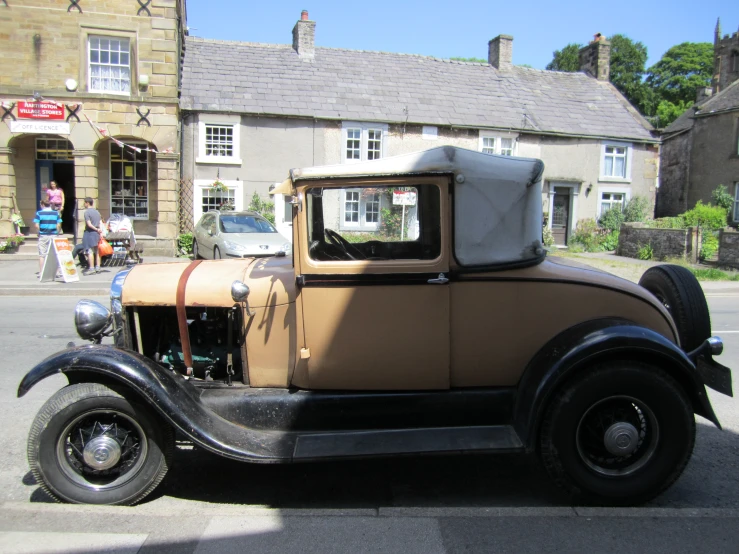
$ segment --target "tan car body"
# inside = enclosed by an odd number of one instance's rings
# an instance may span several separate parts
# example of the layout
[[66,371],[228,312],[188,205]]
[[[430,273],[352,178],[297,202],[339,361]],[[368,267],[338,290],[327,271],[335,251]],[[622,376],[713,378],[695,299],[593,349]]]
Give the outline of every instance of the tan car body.
[[[425,177],[412,182],[434,184],[442,190],[442,255],[433,260],[351,261],[318,262],[310,258],[304,231],[306,209],[294,210],[294,258],[280,258],[204,261],[193,271],[186,286],[186,306],[232,307],[229,285],[239,279],[250,287],[249,305],[257,313],[247,320],[247,365],[250,385],[258,387],[297,387],[309,389],[372,390],[414,390],[517,385],[532,355],[564,329],[598,318],[620,318],[653,330],[677,343],[677,333],[669,313],[649,292],[629,281],[556,257],[525,268],[462,274],[445,286],[396,285],[344,286],[298,288],[295,277],[302,274],[351,276],[373,274],[452,273],[460,270],[451,253],[451,214],[448,177]],[[123,306],[174,306],[177,284],[187,264],[173,263],[137,266],[127,276],[122,298]],[[296,196],[304,199],[306,187],[356,186],[367,181],[316,181],[297,187]],[[398,184],[396,178],[373,180],[377,184]]]

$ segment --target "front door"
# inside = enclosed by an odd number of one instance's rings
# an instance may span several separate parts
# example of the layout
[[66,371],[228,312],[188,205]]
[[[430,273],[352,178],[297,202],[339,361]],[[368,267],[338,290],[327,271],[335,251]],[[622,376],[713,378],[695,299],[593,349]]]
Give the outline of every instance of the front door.
[[554,239],[556,245],[562,246],[566,246],[569,237],[570,215],[570,188],[556,188],[554,198],[552,221],[552,232]]
[[448,389],[449,385],[450,351],[450,300],[448,248],[443,247],[449,242],[448,185],[446,179],[418,178],[404,182],[358,183],[352,186],[319,183],[300,190],[303,209],[296,215],[299,228],[296,261],[299,266],[299,306],[302,310],[303,332],[302,354],[296,373],[307,373],[307,385],[313,389],[386,390]]
[[64,208],[62,212],[62,229],[64,233],[73,233],[75,227],[76,209],[75,181],[74,172],[74,161],[43,160],[36,160],[36,206],[38,206],[41,200],[47,199],[47,191],[50,181],[54,180],[64,193],[65,201]]

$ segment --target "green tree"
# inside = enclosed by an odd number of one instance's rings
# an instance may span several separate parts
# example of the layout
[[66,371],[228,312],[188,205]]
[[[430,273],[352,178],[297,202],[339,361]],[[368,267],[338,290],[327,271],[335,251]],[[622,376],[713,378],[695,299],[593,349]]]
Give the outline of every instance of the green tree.
[[456,61],[472,62],[481,63],[486,63],[489,61],[488,60],[480,58],[474,57],[452,57],[449,59]]
[[660,97],[660,102],[665,100],[679,107],[681,101],[686,109],[694,102],[697,88],[710,86],[713,67],[713,45],[709,43],[693,43],[685,42],[672,47],[665,53],[659,61],[647,70],[646,84]]
[[640,108],[644,102],[645,88],[643,81],[645,66],[648,55],[646,46],[641,42],[633,40],[623,34],[615,34],[610,39],[611,44],[610,67],[610,81],[632,104]]
[[575,43],[570,43],[561,50],[555,50],[553,53],[553,60],[546,67],[547,70],[563,71],[568,72],[576,72],[580,70],[579,55],[579,51],[582,47],[582,45]]

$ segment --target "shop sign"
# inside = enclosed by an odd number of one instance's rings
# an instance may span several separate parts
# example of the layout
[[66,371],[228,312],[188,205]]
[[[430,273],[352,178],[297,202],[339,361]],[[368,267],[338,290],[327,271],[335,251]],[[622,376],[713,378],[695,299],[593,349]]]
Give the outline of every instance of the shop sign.
[[52,102],[45,102],[41,101],[37,102],[19,101],[17,110],[19,118],[26,119],[62,120],[64,120],[64,109],[63,105]]
[[66,122],[50,121],[22,120],[17,121],[10,121],[11,133],[40,133],[61,134],[66,135],[70,134],[70,124]]
[[58,271],[61,272],[62,279],[66,283],[79,281],[79,276],[72,254],[72,248],[67,239],[54,237],[47,256],[44,261],[41,277],[41,282],[54,281]]

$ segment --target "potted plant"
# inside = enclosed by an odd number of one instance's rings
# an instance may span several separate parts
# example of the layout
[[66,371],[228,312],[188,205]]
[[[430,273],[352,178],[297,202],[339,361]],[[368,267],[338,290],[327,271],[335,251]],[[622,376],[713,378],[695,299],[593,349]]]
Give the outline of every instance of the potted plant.
[[211,190],[217,192],[228,192],[229,189],[228,186],[218,179],[215,179],[217,180],[213,182],[210,187]]

